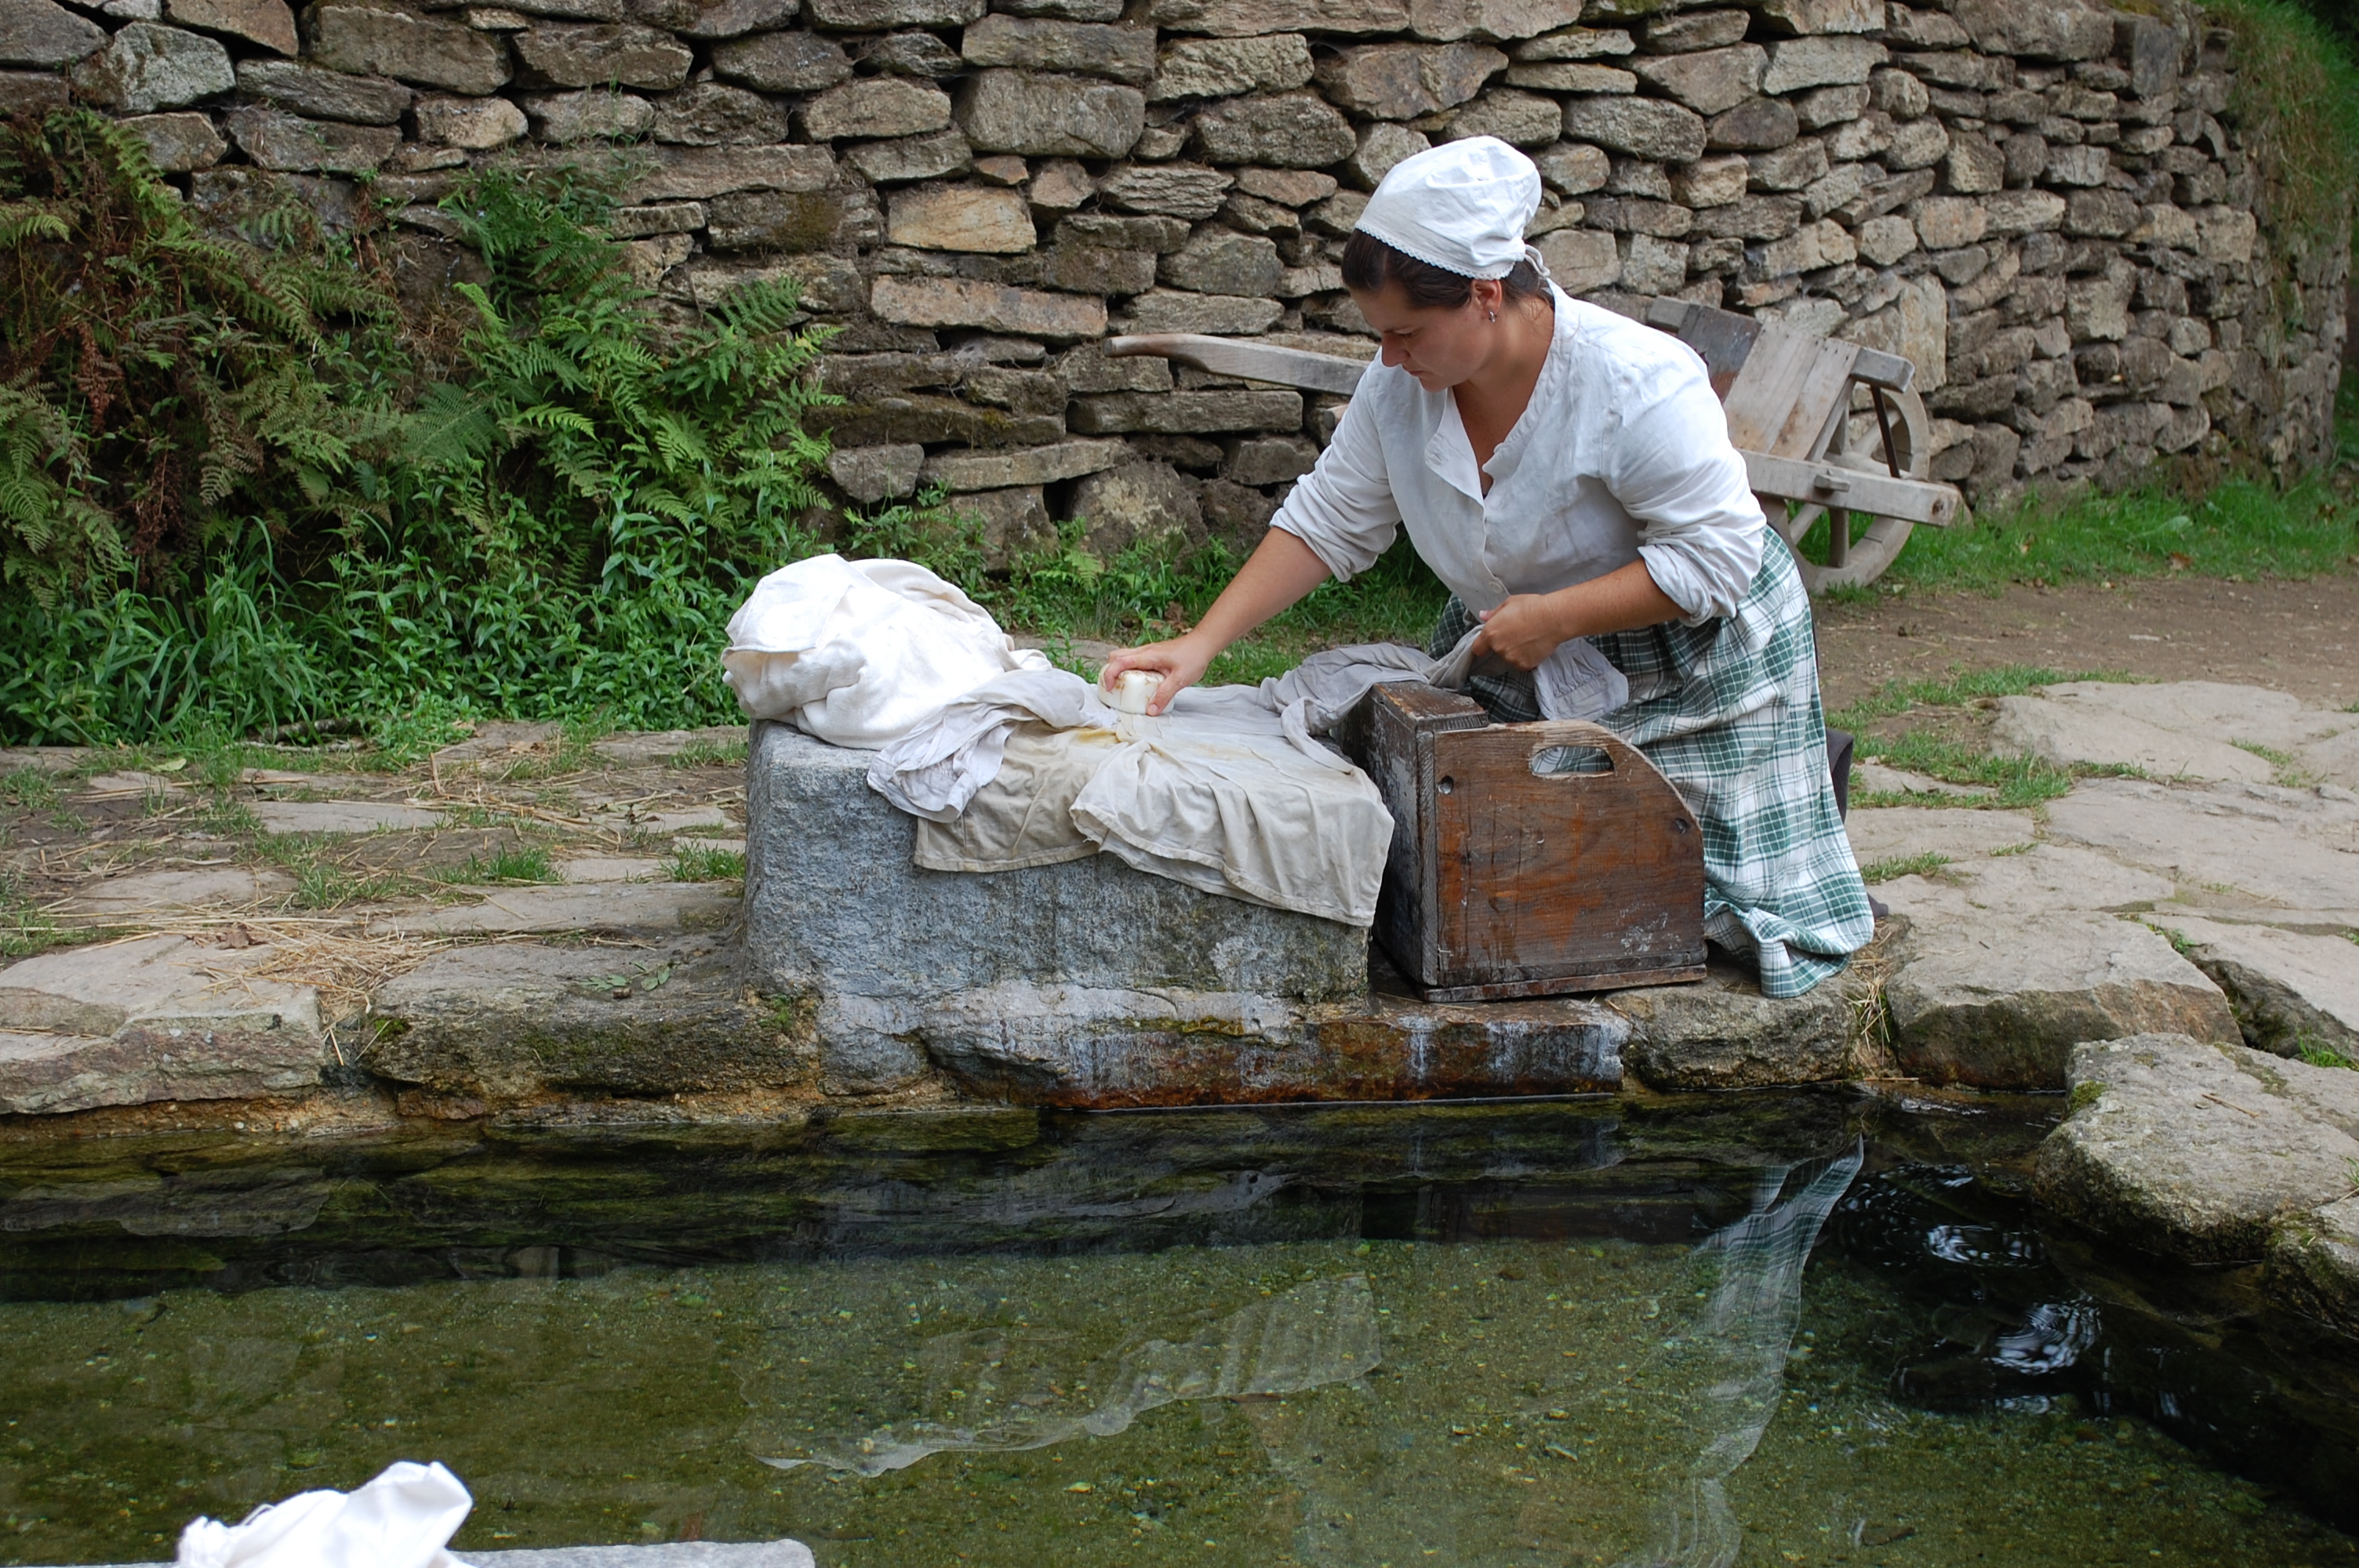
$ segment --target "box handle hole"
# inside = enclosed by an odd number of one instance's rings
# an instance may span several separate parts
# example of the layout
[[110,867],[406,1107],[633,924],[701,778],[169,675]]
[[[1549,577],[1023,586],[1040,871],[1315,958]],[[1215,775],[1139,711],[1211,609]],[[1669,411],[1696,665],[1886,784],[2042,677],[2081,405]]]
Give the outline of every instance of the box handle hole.
[[1610,753],[1599,746],[1560,745],[1540,748],[1531,755],[1530,771],[1539,777],[1598,775],[1612,773],[1615,769]]
[[1436,787],[1437,793],[1447,795],[1454,792],[1454,777],[1445,775],[1439,779]]

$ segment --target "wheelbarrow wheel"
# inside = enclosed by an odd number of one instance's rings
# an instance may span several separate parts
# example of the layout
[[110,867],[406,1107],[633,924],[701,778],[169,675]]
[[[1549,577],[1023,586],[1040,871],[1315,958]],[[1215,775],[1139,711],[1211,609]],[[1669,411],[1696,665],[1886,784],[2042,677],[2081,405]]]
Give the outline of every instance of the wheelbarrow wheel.
[[[1864,586],[1875,580],[1891,566],[1910,536],[1914,525],[1908,518],[1872,516],[1864,532],[1854,535],[1853,513],[1806,502],[1773,525],[1794,551],[1808,591],[1815,596],[1836,587]],[[1921,397],[1912,390],[1884,394],[1890,417],[1891,458],[1888,463],[1878,437],[1871,437],[1866,452],[1844,450],[1847,418],[1840,416],[1826,457],[1829,461],[1864,472],[1897,473],[1901,477],[1922,480],[1929,477],[1931,459],[1930,419]],[[1816,562],[1800,553],[1800,542],[1822,517],[1828,521],[1826,560]]]

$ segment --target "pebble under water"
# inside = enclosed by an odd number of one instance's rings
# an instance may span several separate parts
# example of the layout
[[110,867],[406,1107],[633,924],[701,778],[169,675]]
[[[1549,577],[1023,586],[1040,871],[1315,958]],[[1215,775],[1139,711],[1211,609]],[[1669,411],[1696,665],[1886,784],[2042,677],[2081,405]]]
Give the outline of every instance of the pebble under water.
[[[1285,1110],[1071,1119],[1030,1150],[977,1157],[945,1187],[1027,1180],[1109,1126],[1141,1153],[1187,1143],[1200,1175],[1257,1170],[1219,1225],[1185,1237],[1049,1226],[969,1249],[800,1244],[697,1261],[653,1260],[611,1214],[605,1239],[511,1247],[498,1270],[413,1244],[406,1283],[299,1285],[300,1227],[230,1291],[186,1283],[109,1299],[60,1300],[60,1258],[1,1269],[0,1562],[62,1563],[168,1558],[179,1526],[317,1486],[353,1487],[397,1458],[442,1459],[478,1499],[456,1548],[797,1536],[826,1564],[2359,1564],[2312,1476],[2350,1474],[2339,1351],[2045,1235],[2009,1191],[2009,1139],[1968,1152],[1875,1115],[1803,1119],[1815,1151],[1721,1136],[1709,1159],[1581,1107],[1386,1108],[1382,1135],[1460,1150],[1381,1180],[1324,1169]],[[1732,1348],[1726,1308],[1741,1284],[1757,1321],[1776,1293],[1707,1238],[1796,1199],[1815,1177],[1834,1203],[1799,1281],[1798,1316]],[[1729,1455],[1730,1412],[1758,1392],[1758,1445],[1720,1471],[1740,1540],[1720,1541],[1699,1517],[1696,1479]],[[1259,1130],[1288,1125],[1293,1169],[1274,1173]],[[100,1278],[133,1280],[96,1232],[82,1238]],[[901,1172],[891,1203],[919,1214],[928,1193]],[[1579,1142],[1585,1152],[1559,1170],[1532,1153]]]

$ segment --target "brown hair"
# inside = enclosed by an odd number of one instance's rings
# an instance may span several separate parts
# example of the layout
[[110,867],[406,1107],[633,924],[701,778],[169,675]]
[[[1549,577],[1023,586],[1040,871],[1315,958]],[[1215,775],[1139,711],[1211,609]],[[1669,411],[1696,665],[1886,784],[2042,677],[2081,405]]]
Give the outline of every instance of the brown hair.
[[[1408,255],[1364,231],[1353,231],[1344,247],[1341,269],[1345,287],[1365,293],[1380,293],[1388,282],[1399,284],[1412,307],[1451,308],[1463,307],[1471,297],[1473,278]],[[1507,300],[1516,301],[1545,296],[1547,287],[1528,260],[1519,261],[1501,281]]]

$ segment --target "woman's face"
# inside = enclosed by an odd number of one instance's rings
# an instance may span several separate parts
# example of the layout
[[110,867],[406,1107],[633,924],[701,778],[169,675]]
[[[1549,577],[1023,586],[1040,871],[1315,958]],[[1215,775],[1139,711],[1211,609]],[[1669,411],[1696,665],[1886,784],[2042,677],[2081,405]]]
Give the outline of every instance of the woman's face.
[[1421,308],[1411,304],[1405,290],[1395,281],[1375,293],[1353,290],[1352,297],[1369,323],[1382,334],[1382,362],[1405,369],[1430,393],[1459,385],[1478,373],[1500,346],[1499,324],[1489,317],[1498,303],[1484,297],[1497,290],[1495,283],[1487,290],[1478,282],[1463,307]]

